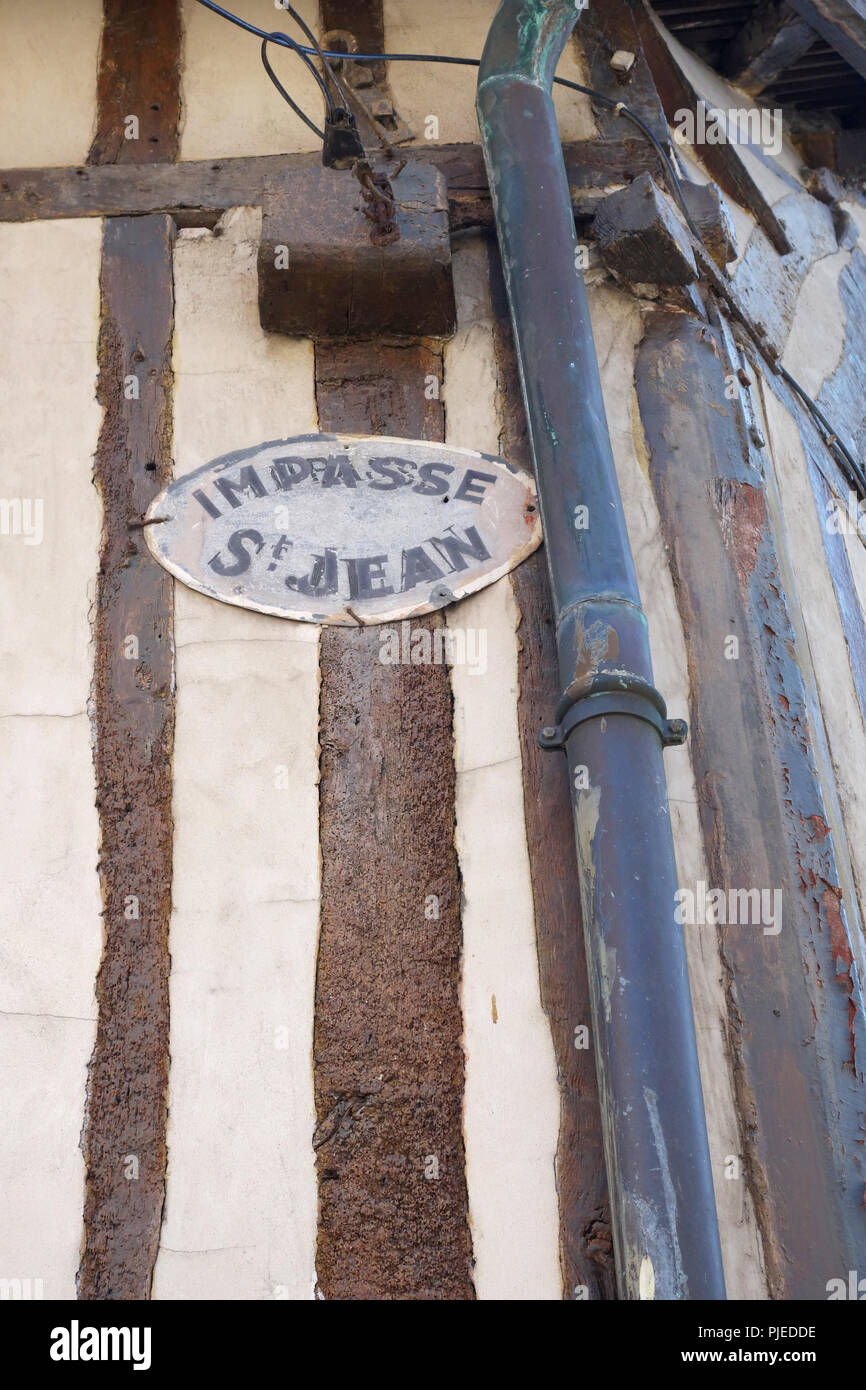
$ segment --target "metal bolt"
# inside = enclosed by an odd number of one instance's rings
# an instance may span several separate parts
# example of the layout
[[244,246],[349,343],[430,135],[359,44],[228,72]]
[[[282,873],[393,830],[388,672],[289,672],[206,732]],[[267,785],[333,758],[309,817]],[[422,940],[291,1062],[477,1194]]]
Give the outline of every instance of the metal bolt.
[[551,740],[555,738],[557,731],[555,727],[547,726],[542,729],[542,737],[547,740]]

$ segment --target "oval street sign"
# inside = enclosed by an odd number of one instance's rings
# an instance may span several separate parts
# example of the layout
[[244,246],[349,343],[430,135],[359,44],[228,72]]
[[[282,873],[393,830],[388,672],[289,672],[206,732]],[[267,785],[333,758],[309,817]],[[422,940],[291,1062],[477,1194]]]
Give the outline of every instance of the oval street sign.
[[533,479],[503,460],[471,451],[404,439],[313,434],[267,443],[226,455],[175,481],[154,500],[147,514],[145,532],[153,556],[178,579],[211,598],[278,616],[317,623],[377,624],[425,613],[479,590],[516,566],[540,544],[541,536]]

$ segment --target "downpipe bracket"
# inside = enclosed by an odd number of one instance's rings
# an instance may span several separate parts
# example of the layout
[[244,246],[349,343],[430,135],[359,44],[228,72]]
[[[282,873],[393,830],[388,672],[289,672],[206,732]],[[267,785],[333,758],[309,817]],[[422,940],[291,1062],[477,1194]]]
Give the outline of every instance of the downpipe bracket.
[[[625,715],[642,719],[653,726],[659,734],[663,747],[679,746],[686,742],[688,731],[687,722],[679,718],[669,719],[661,707],[641,690],[601,690],[589,692],[570,703],[564,715],[557,724],[543,727],[538,734],[539,746],[546,751],[565,751],[568,738],[577,726],[590,719],[607,717],[611,715]],[[653,692],[660,702],[657,692]]]

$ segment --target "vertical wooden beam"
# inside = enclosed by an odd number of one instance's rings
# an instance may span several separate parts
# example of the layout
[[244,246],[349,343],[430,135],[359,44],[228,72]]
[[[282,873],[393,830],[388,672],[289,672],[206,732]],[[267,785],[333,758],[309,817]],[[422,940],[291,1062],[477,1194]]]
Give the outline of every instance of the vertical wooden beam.
[[[538,947],[542,1003],[550,1023],[559,1074],[561,1113],[556,1168],[560,1215],[560,1258],[564,1298],[616,1299],[616,1287],[600,1107],[592,1042],[588,979],[566,759],[542,751],[536,738],[541,727],[550,724],[559,696],[559,678],[546,559],[541,549],[511,573],[511,581],[520,613],[518,669],[518,718],[524,778],[524,809]],[[501,452],[512,462],[531,470],[531,455],[500,260],[494,241],[490,243],[490,267],[499,391],[504,410]]]
[[[391,137],[403,140],[410,138],[410,133],[394,113],[386,62],[343,63],[344,86],[353,102],[353,107],[362,141],[366,147],[375,149],[381,141]],[[356,51],[366,53],[382,53],[385,47],[384,0],[319,0],[319,31],[322,36],[337,30],[353,35],[357,45]],[[378,118],[375,124],[371,114],[374,110]]]
[[180,0],[105,0],[98,75],[97,129],[86,162],[91,165],[123,163],[139,164],[176,160],[179,146],[181,13]]
[[170,355],[173,318],[171,218],[157,214],[146,217],[108,219],[104,231],[98,398],[105,412],[93,471],[104,509],[94,631],[95,665],[93,690],[97,797],[101,831],[100,870],[105,922],[104,952],[97,984],[98,1030],[89,1076],[87,1112],[83,1140],[87,1177],[79,1293],[85,1299],[146,1299],[149,1294],[164,1197],[169,1036],[168,954],[172,838],[171,807],[174,704],[172,579],[152,560],[137,523],[171,475]]
[[[638,356],[636,384],[649,455],[649,473],[669,551],[692,680],[690,736],[710,880],[703,888],[725,893],[725,918],[717,928],[729,1006],[729,1033],[745,1165],[761,1233],[771,1297],[787,1299],[825,1299],[827,1282],[855,1268],[866,1237],[862,1145],[866,1087],[863,999],[837,861],[816,764],[809,709],[763,478],[751,457],[734,404],[726,400],[723,356],[704,322],[666,311],[651,316]],[[758,921],[740,898],[734,924],[728,921],[731,893],[767,893]],[[703,920],[685,930],[715,930]]]
[[[89,1074],[87,1110],[82,1140],[86,1169],[84,1232],[78,1282],[82,1299],[145,1299],[149,1298],[165,1194],[169,1024],[168,984],[172,857],[171,797],[174,720],[173,581],[151,558],[138,524],[154,496],[171,480],[171,349],[173,328],[172,217],[163,214],[107,219],[104,226],[98,396],[104,414],[93,474],[104,508],[94,627],[95,663],[93,689],[97,798],[101,832],[100,871],[105,924],[103,957],[97,982],[98,1026]],[[181,27],[180,0],[105,0],[98,84],[97,130],[88,163],[148,163],[177,158]],[[127,116],[137,117],[137,139],[127,139]]]
[[[321,645],[321,750],[320,817],[322,884],[314,1049],[319,1194],[318,1287],[326,1299],[473,1299],[462,1127],[463,1064],[459,979],[461,942],[459,869],[455,846],[452,702],[448,671],[444,665],[385,665],[380,662],[381,629],[323,629]],[[321,429],[443,440],[444,414],[441,401],[425,397],[425,381],[442,379],[442,352],[424,343],[319,343],[316,349],[316,388]],[[413,620],[413,628],[440,626],[440,615]]]
[[[320,28],[323,33],[335,30],[344,30],[352,33],[357,41],[359,52],[375,53],[384,51],[385,37],[383,6],[382,0],[319,0]],[[378,65],[384,74],[385,64]]]
[[[655,84],[635,23],[633,12],[627,0],[606,0],[603,5],[589,5],[581,15],[574,32],[581,48],[589,71],[589,85],[612,100],[625,102],[647,124],[665,148],[670,148],[670,134]],[[594,109],[596,121],[603,138],[616,140],[635,130],[632,124],[599,103]],[[635,61],[625,81],[621,81],[611,67],[611,59],[617,50],[635,54]]]

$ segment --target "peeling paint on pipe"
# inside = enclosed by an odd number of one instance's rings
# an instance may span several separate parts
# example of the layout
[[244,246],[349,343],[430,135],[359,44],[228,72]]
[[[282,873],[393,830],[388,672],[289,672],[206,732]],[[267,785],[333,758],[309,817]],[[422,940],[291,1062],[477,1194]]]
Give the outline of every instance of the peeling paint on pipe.
[[557,61],[577,17],[571,0],[503,0],[491,27],[480,68],[477,108],[518,352],[555,609],[562,696],[555,718],[598,710],[572,727],[567,743],[600,1091],[620,1296],[631,1299],[724,1299],[725,1293],[682,929],[673,920],[677,882],[659,729],[665,729],[665,704],[654,687],[647,634],[614,467],[584,285],[575,262],[575,237],[568,187],[550,89]]

